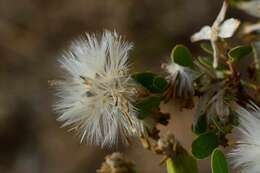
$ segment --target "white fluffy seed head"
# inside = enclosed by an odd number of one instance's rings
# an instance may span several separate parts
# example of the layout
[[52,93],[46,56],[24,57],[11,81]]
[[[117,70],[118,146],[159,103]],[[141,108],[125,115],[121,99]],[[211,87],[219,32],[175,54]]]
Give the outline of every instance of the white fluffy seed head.
[[117,143],[120,137],[126,143],[129,137],[141,135],[144,131],[142,122],[136,118],[137,111],[133,104],[137,98],[137,91],[139,86],[132,80],[128,73],[128,51],[133,47],[114,32],[105,31],[99,40],[94,34],[85,36],[73,42],[68,50],[59,61],[64,72],[64,81],[61,81],[57,87],[58,103],[54,106],[60,115],[59,120],[65,123],[63,126],[69,126],[78,131],[81,136],[81,141],[85,139],[87,143],[105,146],[110,146]]
[[252,102],[248,107],[248,109],[243,108],[237,105],[235,106],[235,110],[239,117],[239,125],[236,129],[242,134],[239,135],[239,139],[237,142],[236,148],[232,150],[229,154],[230,159],[232,164],[236,167],[241,169],[243,173],[255,173],[259,172],[260,168],[260,125],[259,127],[260,121],[260,108],[254,104]]

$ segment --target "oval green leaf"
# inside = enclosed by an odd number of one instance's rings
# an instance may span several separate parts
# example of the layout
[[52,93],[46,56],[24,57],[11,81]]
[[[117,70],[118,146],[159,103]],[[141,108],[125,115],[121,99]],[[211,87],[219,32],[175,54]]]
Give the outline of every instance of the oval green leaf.
[[208,132],[203,134],[202,134],[195,139],[192,144],[192,154],[198,159],[203,159],[209,156],[215,148],[219,145],[218,138],[216,134],[212,132]]
[[176,45],[173,49],[171,55],[171,57],[172,61],[179,65],[192,68],[193,66],[193,60],[192,55],[189,50],[189,49],[182,45]]
[[167,173],[177,173],[175,169],[175,167],[172,159],[170,158],[169,157],[166,161],[166,163]]
[[175,155],[173,157],[166,160],[166,164],[168,173],[198,173],[197,161],[181,146],[179,144],[176,149]]
[[[213,57],[211,56],[205,56],[201,57],[198,57],[199,62],[208,67],[211,68],[213,67]],[[229,68],[225,65],[226,64],[219,63],[219,66],[218,64],[217,70],[225,70]]]
[[196,124],[195,122],[192,126],[192,131],[196,134],[198,135],[203,133],[206,132],[207,128],[207,118],[205,114],[203,115],[201,115],[196,122]]
[[162,93],[164,91],[168,84],[166,80],[163,78],[159,76],[156,76],[153,81],[153,85],[154,89],[160,93]]
[[211,44],[209,43],[204,43],[206,42],[202,43],[201,42],[200,46],[202,49],[203,50],[207,53],[209,54],[213,54],[213,50]]
[[238,46],[231,49],[228,53],[229,58],[233,61],[238,60],[250,54],[251,52],[252,54],[252,46],[248,45],[241,45],[243,46]]
[[140,101],[136,104],[136,107],[139,113],[138,116],[139,119],[143,119],[149,115],[155,108],[159,107],[161,99],[161,97],[157,96],[150,96],[148,97],[147,97]]
[[145,72],[141,73],[137,73],[133,75],[132,76],[133,79],[144,87],[152,93],[162,93],[166,87],[167,85],[167,81],[163,78],[157,75],[150,72]]
[[217,148],[213,151],[213,153],[211,159],[211,165],[212,173],[229,173],[229,169],[228,164],[225,157],[223,152]]

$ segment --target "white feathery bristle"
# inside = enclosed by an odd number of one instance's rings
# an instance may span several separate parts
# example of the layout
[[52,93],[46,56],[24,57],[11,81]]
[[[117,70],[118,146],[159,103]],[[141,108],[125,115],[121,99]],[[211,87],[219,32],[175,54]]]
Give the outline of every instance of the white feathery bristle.
[[63,126],[69,126],[78,131],[81,135],[81,140],[85,140],[88,143],[104,146],[110,146],[117,143],[120,137],[126,142],[129,137],[141,135],[144,130],[142,122],[136,118],[137,111],[133,104],[137,98],[136,88],[139,87],[131,78],[128,73],[128,51],[132,48],[132,44],[126,42],[114,32],[105,31],[99,40],[94,34],[85,36],[73,42],[68,50],[59,61],[63,70],[65,71],[64,80],[57,87],[58,102],[55,106],[55,110],[60,114],[59,120],[64,122]]
[[175,93],[174,91],[175,96],[179,97],[183,97],[185,98],[189,97],[194,94],[193,84],[193,80],[194,80],[196,75],[195,72],[190,69],[186,67],[181,66],[173,62],[166,66],[166,69],[169,74],[168,78],[169,82],[173,84],[174,85]]
[[239,123],[240,123],[238,127],[236,127],[239,131],[241,133],[237,142],[236,148],[232,150],[229,154],[229,155],[231,162],[234,166],[235,167],[240,169],[244,173],[255,173],[259,172],[260,168],[260,125],[259,127],[260,121],[260,108],[253,103],[251,103],[248,107],[248,109],[242,108],[243,107],[237,105],[235,106],[235,110],[239,117]]

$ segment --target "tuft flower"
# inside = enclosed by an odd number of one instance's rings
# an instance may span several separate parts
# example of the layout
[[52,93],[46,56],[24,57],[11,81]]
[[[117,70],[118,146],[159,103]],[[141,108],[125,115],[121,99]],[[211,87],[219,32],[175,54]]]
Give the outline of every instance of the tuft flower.
[[120,153],[114,153],[105,157],[105,162],[103,163],[102,164],[101,168],[97,170],[97,173],[134,173],[135,171],[134,167],[135,167],[134,163],[126,159],[124,155]]
[[216,42],[218,39],[219,38],[228,38],[232,37],[235,32],[239,26],[240,25],[240,21],[236,19],[232,18],[228,19],[224,21],[225,15],[227,10],[228,4],[225,0],[219,13],[212,26],[205,26],[198,32],[193,35],[192,34],[191,41],[194,42],[204,40],[210,40],[211,44],[213,49],[214,57],[213,67],[216,68],[218,65],[218,58],[219,54],[217,48]]
[[165,136],[160,138],[161,139],[158,139],[156,146],[155,144],[156,149],[155,147],[155,152],[159,154],[163,154],[167,156],[172,157],[176,151],[176,148],[178,144],[179,146],[178,142],[175,137],[172,133],[168,132]]
[[235,98],[232,93],[225,87],[225,82],[220,82],[212,84],[211,84],[206,88],[204,90],[202,95],[200,96],[197,104],[195,113],[194,118],[194,123],[196,123],[198,119],[201,115],[206,115],[207,117],[208,122],[213,122],[217,119],[224,123],[228,121],[229,119],[230,112],[231,108],[230,107],[234,101],[236,99]]
[[260,18],[260,0],[250,0],[252,1],[240,2],[237,4],[238,8],[239,8],[245,11],[249,14],[254,16]]
[[184,100],[190,99],[194,94],[193,81],[196,77],[197,76],[196,72],[191,69],[187,67],[181,66],[173,62],[169,63],[171,64],[163,64],[163,66],[162,66],[169,74],[167,77],[168,82],[169,80],[169,85],[166,91],[165,101],[167,102],[171,98],[180,98]]
[[84,139],[89,143],[103,146],[116,144],[120,138],[127,143],[129,136],[138,136],[143,134],[144,130],[142,122],[136,118],[137,110],[133,104],[137,98],[140,86],[136,84],[128,74],[128,51],[133,47],[114,32],[106,31],[99,40],[95,35],[87,35],[72,43],[69,49],[59,61],[63,70],[65,71],[64,80],[58,83],[58,95],[59,99],[54,108],[61,114],[58,120],[65,122],[63,126],[71,126],[73,130],[77,130],[81,136],[81,142]]
[[248,106],[248,109],[243,108],[237,105],[236,105],[234,110],[238,114],[240,123],[238,127],[236,127],[241,133],[235,149],[233,149],[229,155],[231,162],[234,166],[234,167],[238,167],[243,170],[240,172],[249,173],[255,173],[259,172],[260,168],[260,125],[259,127],[260,121],[260,108],[256,105],[252,103]]
[[[226,91],[223,89],[221,89],[218,91],[213,95],[209,99],[207,103],[208,110],[207,115],[209,119],[215,118],[216,116],[218,117],[220,121],[225,122],[227,121],[230,113],[229,102],[225,97]],[[207,97],[211,96],[209,95],[205,96]]]

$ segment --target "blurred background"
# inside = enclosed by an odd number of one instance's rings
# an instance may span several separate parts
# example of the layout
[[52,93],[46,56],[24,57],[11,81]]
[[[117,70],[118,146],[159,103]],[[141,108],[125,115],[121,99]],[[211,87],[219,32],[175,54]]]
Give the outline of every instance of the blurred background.
[[[222,4],[221,0],[159,0],[44,0],[0,0],[0,173],[94,173],[101,163],[105,155],[114,151],[122,151],[131,159],[135,161],[140,173],[162,173],[166,172],[163,166],[158,165],[161,158],[147,151],[143,150],[138,142],[129,147],[118,146],[112,149],[101,149],[97,147],[79,143],[79,139],[65,129],[60,128],[60,123],[55,121],[57,116],[52,110],[52,105],[54,101],[53,89],[48,86],[48,81],[59,77],[59,69],[57,61],[62,50],[66,48],[71,40],[85,32],[101,32],[105,29],[116,30],[135,45],[131,55],[134,70],[147,70],[159,72],[161,63],[167,62],[172,48],[176,43],[186,44],[196,56],[199,47],[191,44],[189,40],[190,35],[206,24],[212,24]],[[190,128],[192,111],[181,113],[171,108],[172,106],[162,105],[164,112],[172,112],[173,119],[168,128],[175,132],[178,139],[189,149],[191,139]],[[230,9],[228,15],[245,19],[250,17],[235,9]],[[203,164],[208,161],[202,161],[200,167],[202,173],[209,173],[209,168]]]

